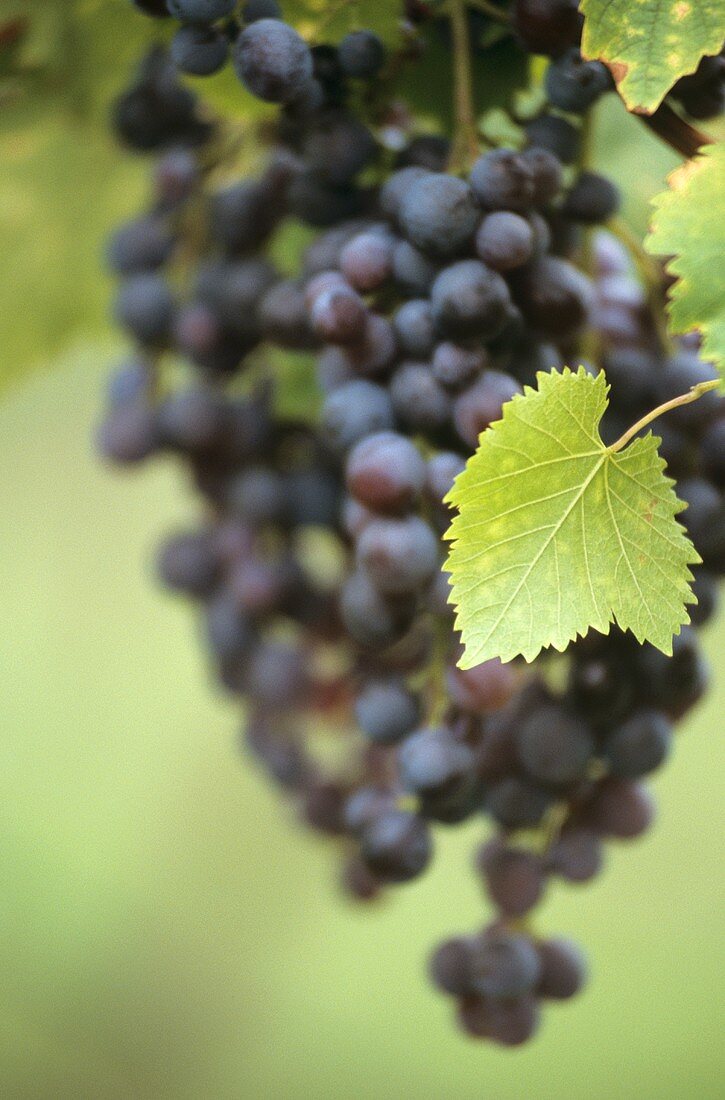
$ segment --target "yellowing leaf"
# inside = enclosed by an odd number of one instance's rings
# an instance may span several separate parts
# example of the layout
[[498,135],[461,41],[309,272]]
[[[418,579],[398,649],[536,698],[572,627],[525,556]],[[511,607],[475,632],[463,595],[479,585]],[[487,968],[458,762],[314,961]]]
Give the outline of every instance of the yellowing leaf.
[[725,38],[725,6],[721,0],[582,0],[580,8],[585,17],[581,50],[586,58],[603,60],[610,67],[621,95],[630,110],[650,114],[657,108],[668,91],[681,76],[693,72],[704,55],[713,55],[719,52]]
[[679,168],[667,178],[671,188],[654,199],[655,211],[651,233],[644,242],[649,251],[674,257],[667,265],[668,271],[678,279],[669,292],[668,312],[673,333],[684,333],[694,328],[699,329],[703,336],[702,355],[713,362],[725,383],[725,145],[712,145],[704,148],[701,155]]
[[649,433],[616,453],[603,444],[598,427],[607,405],[607,384],[603,374],[592,377],[583,370],[538,374],[538,390],[529,387],[504,407],[503,418],[481,435],[478,448],[448,494],[447,502],[459,510],[446,536],[452,543],[445,568],[451,575],[452,598],[465,650],[460,667],[469,668],[495,656],[507,661],[521,654],[530,662],[547,645],[560,650],[591,627],[607,634],[612,621],[665,652],[672,652],[672,638],[689,619],[685,604],[695,602],[688,584],[693,578],[687,566],[701,560],[674,516],[685,506],[677,500],[657,450],[658,441]]

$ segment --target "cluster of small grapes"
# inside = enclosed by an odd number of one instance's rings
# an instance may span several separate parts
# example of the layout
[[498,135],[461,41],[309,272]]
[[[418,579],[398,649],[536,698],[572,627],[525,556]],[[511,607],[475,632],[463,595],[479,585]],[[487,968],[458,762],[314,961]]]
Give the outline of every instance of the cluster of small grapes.
[[[550,687],[545,657],[534,671],[493,661],[462,672],[443,565],[444,498],[484,430],[536,373],[574,361],[588,319],[597,339],[586,344],[613,384],[607,430],[619,434],[642,412],[710,375],[692,347],[664,360],[649,304],[612,239],[600,238],[593,283],[576,266],[583,228],[607,221],[619,205],[616,188],[601,175],[573,170],[581,137],[580,118],[612,84],[603,66],[580,59],[576,3],[527,0],[514,4],[515,28],[527,48],[552,57],[545,83],[550,106],[526,125],[528,147],[486,152],[465,179],[448,171],[449,143],[443,137],[407,137],[382,187],[362,187],[358,177],[382,160],[374,134],[350,106],[350,91],[379,75],[386,53],[374,33],[353,31],[337,46],[309,46],[281,18],[277,0],[251,0],[243,6],[216,0],[134,0],[148,14],[182,19],[170,56],[154,48],[114,110],[117,133],[131,149],[158,153],[150,211],[118,230],[109,247],[110,266],[122,279],[115,314],[137,345],[137,354],[112,377],[100,448],[109,459],[131,464],[163,451],[184,460],[207,506],[204,525],[166,541],[158,567],[165,584],[201,602],[215,671],[227,689],[246,700],[245,744],[310,826],[339,839],[345,855],[343,884],[363,901],[424,872],[433,854],[432,828],[486,814],[497,831],[475,862],[497,919],[479,935],[447,941],[430,960],[434,984],[457,999],[464,1030],[509,1046],[526,1041],[537,1028],[539,1001],[573,996],[585,981],[585,962],[574,944],[534,938],[523,923],[552,879],[586,882],[601,869],[603,839],[637,837],[652,821],[653,805],[641,779],[665,761],[677,721],[703,693],[707,676],[693,630],[682,631],[671,661],[616,630],[572,645],[567,684],[559,691]],[[664,451],[690,509],[684,518],[705,561],[697,579],[696,625],[712,614],[723,561],[723,407],[713,395],[675,413],[665,426]],[[225,62],[231,41],[236,70],[249,91],[281,106],[269,163],[256,177],[226,180],[224,136],[177,74],[214,72]],[[305,423],[280,415],[264,350],[270,346],[317,354],[316,370],[323,401],[319,422]],[[282,277],[268,256],[275,231],[292,219],[323,230],[303,254],[297,277]],[[422,2],[405,6],[413,23],[431,15]]]

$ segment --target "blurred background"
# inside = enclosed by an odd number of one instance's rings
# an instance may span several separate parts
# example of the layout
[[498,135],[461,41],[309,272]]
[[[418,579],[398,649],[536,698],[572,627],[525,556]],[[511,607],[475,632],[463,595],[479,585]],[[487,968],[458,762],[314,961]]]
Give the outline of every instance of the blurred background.
[[[576,1003],[548,1008],[540,1036],[524,1050],[508,1051],[473,1044],[453,1029],[449,1005],[425,980],[425,958],[434,941],[482,923],[482,903],[469,863],[481,826],[441,832],[432,871],[378,905],[358,910],[337,895],[335,851],[302,832],[236,747],[239,712],[215,691],[205,671],[192,612],[157,589],[150,564],[160,534],[194,514],[194,504],[170,464],[123,476],[103,468],[92,453],[108,361],[123,350],[107,319],[108,284],[99,267],[104,233],[142,204],[146,167],[114,146],[103,125],[108,99],[119,89],[149,27],[123,0],[45,0],[37,4],[0,1],[0,25],[32,13],[31,32],[0,49],[0,460],[0,876],[0,1096],[11,1098],[372,1098],[627,1098],[671,1100],[722,1096],[722,801],[725,623],[709,629],[706,645],[720,680],[679,733],[675,757],[655,781],[660,821],[644,840],[610,847],[608,871],[592,887],[554,887],[537,923],[543,933],[572,935],[589,951],[593,981]],[[625,188],[627,221],[640,234],[646,226],[648,201],[677,161],[611,100],[598,121],[597,145],[607,173]]]

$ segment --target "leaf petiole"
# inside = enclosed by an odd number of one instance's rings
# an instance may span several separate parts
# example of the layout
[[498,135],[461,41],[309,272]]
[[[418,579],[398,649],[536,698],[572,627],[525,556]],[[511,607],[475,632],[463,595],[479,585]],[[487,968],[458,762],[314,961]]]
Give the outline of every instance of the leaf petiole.
[[708,392],[712,391],[719,387],[720,383],[718,379],[697,383],[686,393],[664,403],[647,413],[633,425],[613,444],[606,449],[610,453],[615,453],[621,450],[636,434],[653,421],[665,413],[674,409],[693,402]]

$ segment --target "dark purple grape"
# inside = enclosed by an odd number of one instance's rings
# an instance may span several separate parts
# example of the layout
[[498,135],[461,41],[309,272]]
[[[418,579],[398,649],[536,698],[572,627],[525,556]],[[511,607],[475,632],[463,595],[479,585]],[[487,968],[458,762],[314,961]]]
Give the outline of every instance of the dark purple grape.
[[534,828],[541,823],[553,801],[552,794],[531,782],[516,776],[511,776],[494,783],[488,790],[486,804],[489,813],[499,824],[507,828]]
[[479,212],[469,187],[462,179],[442,173],[428,173],[416,181],[404,195],[398,215],[401,227],[407,238],[417,247],[435,256],[442,257],[453,257],[462,250],[472,237],[479,217]]
[[157,346],[164,343],[168,338],[173,320],[174,308],[173,294],[164,278],[155,274],[138,274],[130,277],[122,285],[118,293],[115,305],[115,316],[118,323],[128,330],[142,345]]
[[582,114],[603,94],[612,88],[613,82],[609,70],[602,62],[583,60],[577,47],[568,50],[549,65],[545,79],[545,89],[550,103],[557,109],[571,113]]
[[110,409],[98,432],[97,443],[99,451],[104,458],[122,465],[138,463],[148,458],[158,450],[160,444],[156,409],[144,400],[136,399],[118,405]]
[[153,215],[148,215],[123,225],[115,232],[108,243],[107,254],[108,265],[113,272],[120,275],[129,275],[157,270],[167,262],[174,248],[175,238],[163,219]]
[[499,333],[505,322],[510,301],[509,289],[501,276],[476,260],[464,260],[445,268],[436,278],[431,289],[432,310],[435,323],[441,334],[456,339],[480,338],[491,339]]
[[698,567],[694,572],[694,579],[692,590],[697,599],[697,604],[688,606],[692,624],[699,627],[710,621],[717,611],[719,606],[719,584],[714,575]]
[[655,811],[653,799],[646,788],[631,780],[611,777],[603,780],[598,783],[584,809],[583,820],[595,831],[604,836],[626,839],[638,836],[647,830],[652,823]]
[[397,354],[397,343],[393,327],[389,320],[380,314],[369,312],[366,318],[362,340],[346,346],[346,353],[349,363],[359,375],[374,376],[384,373],[391,365]]
[[445,426],[449,422],[451,411],[451,403],[448,395],[435,378],[428,363],[407,361],[403,363],[395,372],[390,382],[390,394],[397,417],[412,431],[433,432]]
[[595,224],[607,221],[618,211],[621,200],[619,189],[607,178],[595,172],[583,171],[567,194],[562,207],[563,214],[573,221],[588,224]]
[[394,422],[393,406],[387,391],[380,386],[365,380],[356,380],[339,385],[326,399],[323,405],[321,419],[326,438],[336,451],[346,451],[359,440],[376,432],[392,429]]
[[420,702],[417,696],[407,689],[401,680],[393,678],[373,680],[367,683],[357,697],[355,703],[355,716],[358,724],[367,737],[375,743],[392,744],[408,736],[415,727],[420,717]]
[[161,403],[158,414],[161,438],[166,446],[183,451],[203,451],[221,442],[226,424],[224,404],[214,391],[198,387],[176,391]]
[[473,946],[472,941],[461,937],[442,942],[431,955],[428,967],[430,977],[435,986],[443,992],[457,997],[466,996],[471,992],[471,979]]
[[525,127],[528,139],[532,145],[547,149],[551,152],[564,164],[571,164],[575,162],[579,155],[581,140],[580,131],[567,120],[558,116],[549,114],[543,114],[527,123]]
[[275,103],[289,103],[301,93],[313,76],[312,56],[308,46],[292,27],[276,18],[259,19],[247,26],[238,40],[235,51],[235,64],[239,78],[254,95],[263,100]]
[[393,173],[386,181],[381,189],[380,196],[380,205],[383,212],[393,220],[397,221],[402,203],[412,186],[428,174],[427,170],[419,166],[408,166]]
[[577,945],[567,939],[552,939],[540,942],[538,947],[541,969],[537,992],[543,998],[559,1000],[570,998],[580,991],[587,979],[587,971],[586,960]]
[[541,965],[536,947],[527,936],[503,930],[489,929],[484,934],[473,951],[471,985],[475,992],[486,998],[509,1000],[531,992],[535,989],[541,973]]
[[545,336],[558,340],[571,335],[578,331],[586,321],[591,295],[589,280],[570,263],[554,256],[546,256],[535,260],[524,268],[514,272],[512,278],[514,299],[529,323]]
[[374,585],[366,573],[359,571],[349,576],[342,586],[340,597],[340,612],[346,629],[355,642],[366,648],[383,649],[399,640],[410,626],[414,609],[407,601],[392,601],[385,598]]
[[357,547],[357,559],[379,591],[385,594],[395,596],[419,591],[431,580],[438,564],[439,544],[433,531],[424,520],[416,515],[400,519],[373,520],[362,532]]
[[360,440],[351,451],[346,463],[346,483],[351,494],[365,506],[379,512],[401,512],[410,509],[423,489],[426,473],[426,465],[414,443],[395,432],[383,432],[367,436]]
[[461,793],[472,785],[473,777],[474,756],[470,748],[460,741],[444,726],[419,730],[407,737],[398,750],[398,759],[401,783],[405,789],[414,794],[447,799],[458,798]]
[[374,137],[368,128],[345,108],[335,107],[316,114],[314,125],[304,139],[302,151],[308,169],[333,187],[344,187],[351,183],[355,176],[374,161],[377,154],[377,147]]
[[427,295],[440,269],[436,263],[407,241],[398,241],[393,250],[392,263],[393,275],[402,292],[413,296]]
[[533,146],[528,148],[521,154],[523,159],[532,170],[534,177],[534,188],[533,205],[538,208],[547,207],[558,195],[562,185],[562,165],[558,157],[544,147]]
[[452,700],[461,709],[477,714],[485,714],[501,709],[511,700],[518,686],[518,679],[515,669],[509,664],[502,663],[498,658],[493,658],[467,670],[462,670],[455,667],[449,668],[446,678],[446,684]]
[[506,210],[518,212],[527,212],[533,207],[536,193],[536,184],[534,166],[521,154],[509,149],[496,149],[485,154],[476,161],[471,171],[470,186],[481,205],[490,210]]
[[227,590],[220,590],[209,602],[206,608],[206,631],[208,644],[212,652],[219,660],[226,661],[247,655],[255,639],[250,621],[237,607],[232,595]]
[[196,531],[176,535],[166,539],[162,545],[158,556],[157,571],[162,583],[169,588],[198,597],[209,595],[218,577],[219,565],[213,540],[208,531]]
[[357,788],[347,799],[344,810],[344,819],[346,830],[354,835],[358,835],[381,814],[394,808],[394,800],[389,792],[376,787],[366,786]]
[[547,861],[549,869],[569,882],[578,883],[588,882],[598,874],[602,868],[603,858],[602,844],[598,835],[590,829],[576,825],[565,827],[549,849]]
[[435,329],[430,304],[427,299],[413,299],[400,306],[393,318],[393,324],[399,345],[403,352],[414,358],[425,358],[433,352],[435,345]]
[[170,47],[171,58],[181,71],[191,75],[204,76],[218,72],[226,63],[229,53],[229,44],[225,35],[214,27],[186,25],[179,28],[173,38]]
[[537,999],[531,994],[508,1000],[495,1000],[476,997],[465,997],[459,1004],[459,1023],[465,1032],[474,1038],[486,1038],[507,1047],[518,1046],[528,1041],[536,1032],[539,1022],[539,1009]]
[[375,76],[382,67],[385,61],[385,48],[379,37],[371,31],[361,30],[351,32],[343,38],[338,47],[339,62],[345,75],[352,78],[367,80]]
[[533,255],[534,245],[534,232],[529,222],[518,214],[506,211],[498,211],[485,216],[477,231],[475,243],[477,255],[490,267],[500,272],[507,271],[525,264]]
[[488,896],[502,914],[509,917],[520,917],[530,911],[539,901],[543,895],[546,879],[546,870],[542,857],[524,849],[510,847],[500,838],[496,837],[483,846],[477,857],[478,870],[483,875]]
[[364,294],[379,288],[391,274],[392,266],[393,238],[386,234],[372,230],[354,236],[344,247],[340,255],[340,269],[353,287]]
[[667,758],[671,749],[673,738],[672,725],[665,715],[655,710],[642,710],[636,712],[607,736],[603,746],[603,753],[611,774],[619,777],[635,779],[640,778],[657,769]]
[[436,346],[432,361],[432,372],[436,380],[442,385],[451,390],[457,390],[470,383],[483,369],[487,364],[487,355],[483,349],[463,347],[452,342],[446,341]]
[[351,287],[339,286],[324,291],[316,297],[310,314],[312,327],[316,334],[326,341],[336,344],[348,344],[360,341],[364,333],[368,314],[365,304],[358,294]]
[[361,856],[374,875],[387,882],[404,882],[419,876],[428,865],[432,852],[432,843],[428,827],[420,817],[401,810],[391,809],[376,816],[363,832],[361,840]]
[[525,718],[517,733],[517,742],[519,757],[523,766],[532,778],[543,783],[564,784],[572,782],[585,776],[588,764],[594,753],[594,741],[588,726],[581,720],[569,715],[560,707],[549,705],[541,708]]
[[465,467],[465,460],[462,456],[455,453],[442,451],[432,455],[427,464],[426,484],[428,493],[434,505],[441,505],[453,485],[455,479]]

